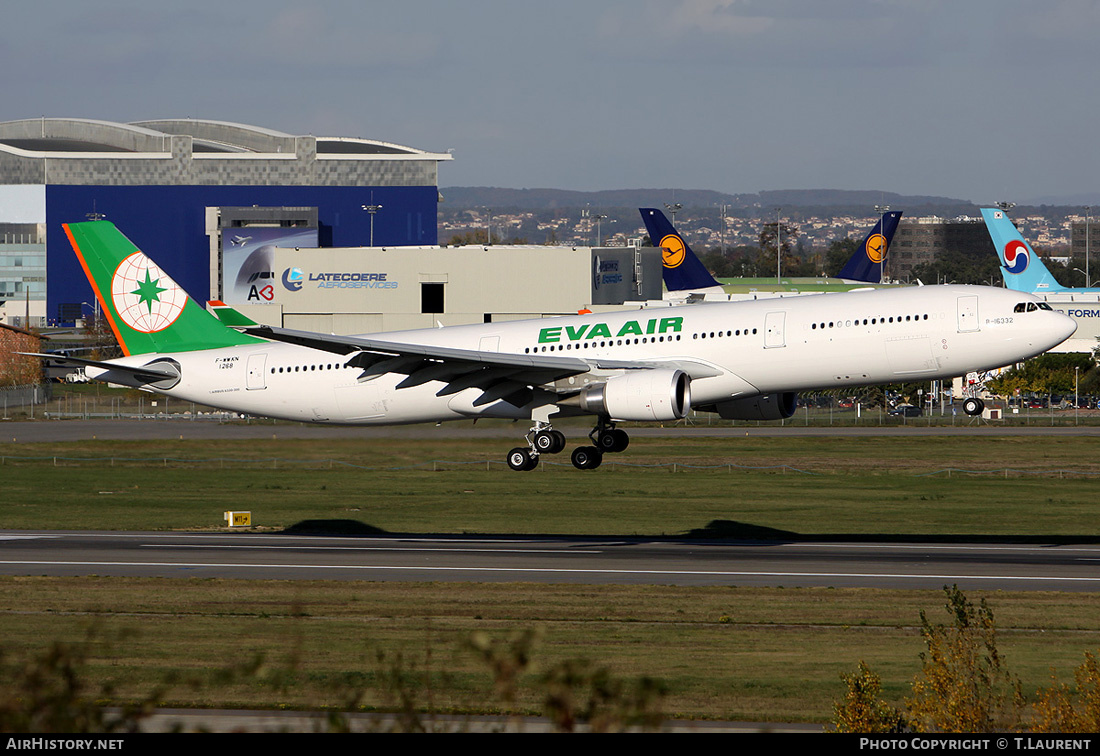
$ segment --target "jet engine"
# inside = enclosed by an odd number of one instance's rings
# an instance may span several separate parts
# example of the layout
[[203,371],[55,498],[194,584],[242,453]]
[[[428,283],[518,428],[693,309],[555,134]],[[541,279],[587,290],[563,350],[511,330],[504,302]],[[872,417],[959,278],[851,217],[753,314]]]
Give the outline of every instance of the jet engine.
[[717,412],[722,419],[750,420],[772,420],[787,419],[793,415],[797,406],[797,394],[793,392],[763,395],[720,402],[712,406],[698,408]]
[[690,409],[690,378],[684,371],[672,369],[628,370],[624,375],[611,378],[604,383],[586,387],[577,398],[577,403],[583,411],[619,420],[636,421],[669,421],[684,418]]

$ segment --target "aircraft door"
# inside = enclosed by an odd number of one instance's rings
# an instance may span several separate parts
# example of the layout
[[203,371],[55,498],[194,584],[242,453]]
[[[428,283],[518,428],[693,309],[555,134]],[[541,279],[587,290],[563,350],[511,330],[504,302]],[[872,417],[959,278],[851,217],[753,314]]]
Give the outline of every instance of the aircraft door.
[[266,389],[266,353],[258,353],[249,355],[247,363],[246,389],[251,390]]
[[960,333],[967,332],[974,332],[979,330],[978,307],[978,297],[974,295],[962,296],[958,298],[958,330]]
[[765,335],[764,348],[776,348],[785,346],[785,312],[780,311],[766,313],[765,322]]

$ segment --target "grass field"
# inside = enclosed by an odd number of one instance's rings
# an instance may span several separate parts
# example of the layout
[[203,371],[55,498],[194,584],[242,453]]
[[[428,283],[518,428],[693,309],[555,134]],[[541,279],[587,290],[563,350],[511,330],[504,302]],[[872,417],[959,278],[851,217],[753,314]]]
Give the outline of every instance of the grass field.
[[[947,622],[941,592],[832,589],[699,588],[616,586],[585,587],[526,584],[475,584],[124,579],[120,578],[8,578],[0,578],[0,631],[4,638],[4,674],[9,680],[16,662],[53,639],[92,639],[92,659],[85,674],[91,692],[110,687],[112,700],[143,699],[156,689],[162,706],[313,709],[344,706],[353,699],[369,709],[394,706],[399,695],[388,681],[396,669],[403,677],[402,690],[418,708],[437,711],[541,713],[546,693],[542,678],[571,660],[597,668],[628,684],[644,676],[660,679],[668,690],[659,707],[666,716],[759,721],[827,721],[843,687],[840,677],[864,660],[883,678],[885,695],[899,705],[920,665],[919,611],[925,609],[934,622]],[[1000,650],[1028,693],[1050,683],[1052,669],[1066,682],[1087,650],[1096,650],[1100,597],[1091,594],[995,593],[988,596],[998,620]],[[470,641],[478,632],[502,645],[528,631],[535,633],[530,665],[522,670],[514,702],[506,702],[493,692],[493,669],[473,651]]]
[[6,496],[0,516],[1,528],[202,529],[221,527],[223,510],[249,508],[258,527],[277,530],[305,520],[353,520],[385,532],[632,535],[739,534],[745,525],[803,535],[911,536],[1095,537],[1100,529],[1094,509],[1100,476],[1100,438],[947,438],[829,438],[637,439],[605,469],[588,473],[574,470],[564,457],[529,474],[512,473],[501,464],[500,440],[376,441],[122,442],[86,442],[71,444],[0,444],[0,474]]
[[[6,677],[17,662],[56,639],[76,640],[94,628],[94,657],[88,671],[96,687],[111,681],[114,699],[141,698],[170,678],[159,700],[184,706],[339,707],[354,699],[374,708],[395,705],[394,670],[417,707],[439,710],[539,712],[543,707],[542,676],[572,659],[607,669],[616,679],[658,678],[668,687],[662,710],[682,717],[824,722],[842,691],[840,677],[865,659],[883,678],[886,692],[899,705],[920,662],[919,610],[942,622],[943,593],[924,591],[468,584],[64,578],[0,578],[0,624]],[[0,444],[0,528],[215,529],[227,508],[250,508],[259,527],[278,530],[306,520],[349,520],[392,533],[739,535],[749,526],[811,537],[1005,538],[1098,541],[1097,500],[1100,440],[1087,438],[749,438],[635,439],[618,465],[591,473],[557,465],[520,475],[502,468],[499,440],[413,441],[88,442],[76,444]],[[990,593],[1003,651],[1028,692],[1049,683],[1052,668],[1066,681],[1086,651],[1100,647],[1100,594]],[[515,703],[501,702],[488,667],[469,646],[477,632],[501,642],[527,631],[536,632],[532,666],[523,672]],[[256,670],[227,677],[214,671],[234,669],[259,655],[267,662]],[[933,475],[948,468],[987,472]]]

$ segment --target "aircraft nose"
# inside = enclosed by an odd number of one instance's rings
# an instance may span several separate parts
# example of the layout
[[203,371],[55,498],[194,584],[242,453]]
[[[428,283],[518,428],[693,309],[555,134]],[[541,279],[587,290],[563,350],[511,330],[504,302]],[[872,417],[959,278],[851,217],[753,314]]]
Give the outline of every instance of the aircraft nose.
[[1078,327],[1077,322],[1072,318],[1060,312],[1050,313],[1056,316],[1051,327],[1052,338],[1058,339],[1054,343],[1055,347],[1068,339],[1074,334]]

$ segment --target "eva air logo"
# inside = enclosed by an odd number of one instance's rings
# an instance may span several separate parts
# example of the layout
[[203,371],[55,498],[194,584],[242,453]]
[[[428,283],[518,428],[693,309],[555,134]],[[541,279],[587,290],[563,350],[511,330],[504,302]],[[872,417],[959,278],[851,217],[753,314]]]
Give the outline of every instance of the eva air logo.
[[147,333],[159,332],[171,325],[180,315],[187,301],[187,295],[147,257],[142,252],[135,252],[120,263],[114,274],[111,284],[111,294],[114,307],[122,321],[136,331]]

